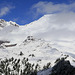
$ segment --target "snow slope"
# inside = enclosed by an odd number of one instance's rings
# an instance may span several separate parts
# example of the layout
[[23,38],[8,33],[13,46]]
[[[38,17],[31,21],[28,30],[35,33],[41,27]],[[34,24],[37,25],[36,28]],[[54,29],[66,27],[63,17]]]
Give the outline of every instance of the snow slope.
[[[7,22],[3,20],[0,20],[0,26],[1,24],[0,31],[0,42],[2,41],[5,43],[0,44],[0,58],[6,58],[4,57],[12,58],[10,57],[18,58],[22,59],[23,57],[27,57],[31,63],[36,63],[34,64],[38,63],[41,67],[41,68],[49,62],[51,62],[51,66],[52,66],[56,63],[54,63],[57,58],[61,58],[67,56],[65,55],[69,55],[70,56],[66,59],[69,59],[71,63],[71,64],[75,66],[75,63],[72,61],[75,60],[75,49],[74,45],[75,45],[74,35],[70,36],[68,35],[74,34],[73,32],[75,27],[74,26],[75,23],[72,23],[72,21],[70,21],[62,19],[62,21],[60,20],[61,16],[49,14],[47,15],[45,15],[38,20],[26,25],[22,26],[20,26],[14,22],[11,21]],[[24,55],[20,56],[20,52],[23,52]],[[73,31],[72,29],[71,25],[72,27],[73,25]],[[7,42],[4,41],[9,41],[9,43]]]

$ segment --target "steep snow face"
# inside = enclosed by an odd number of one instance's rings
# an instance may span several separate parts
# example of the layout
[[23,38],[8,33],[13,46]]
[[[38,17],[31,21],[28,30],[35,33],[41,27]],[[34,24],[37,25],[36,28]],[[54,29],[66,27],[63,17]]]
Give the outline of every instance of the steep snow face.
[[71,20],[69,20],[69,19],[71,15],[69,14],[68,13],[68,18],[65,14],[61,16],[61,13],[60,15],[56,14],[48,14],[50,15],[45,15],[41,18],[38,20],[31,23],[26,26],[23,26],[22,30],[23,29],[24,29],[26,33],[26,34],[31,35],[42,38],[46,40],[52,40],[50,39],[57,40],[70,40],[68,41],[73,40],[74,40],[75,34],[74,35],[75,29],[75,23],[74,19],[75,19],[73,16]]

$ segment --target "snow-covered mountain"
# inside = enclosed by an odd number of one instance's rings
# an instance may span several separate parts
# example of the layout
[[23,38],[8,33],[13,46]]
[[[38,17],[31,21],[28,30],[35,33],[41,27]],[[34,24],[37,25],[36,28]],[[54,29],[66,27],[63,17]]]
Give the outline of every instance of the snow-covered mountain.
[[[54,63],[56,59],[60,58],[65,57],[68,55],[68,56],[67,60],[68,59],[70,60],[71,64],[75,66],[75,63],[72,61],[75,60],[75,49],[74,45],[75,43],[74,38],[72,39],[73,36],[67,37],[68,35],[68,30],[70,34],[73,32],[71,29],[71,21],[68,22],[63,19],[61,22],[60,18],[61,16],[58,17],[58,15],[54,15],[48,14],[50,15],[45,15],[38,20],[35,21],[29,24],[22,26],[19,25],[14,22],[11,21],[7,22],[6,21],[1,19],[0,22],[0,58],[2,58],[2,59],[7,57],[8,58],[15,57],[13,58],[18,58],[23,59],[21,58],[25,57],[29,58],[29,62],[37,64],[38,63],[41,67],[41,68],[49,62],[51,62],[51,66],[52,66],[56,63]],[[22,51],[23,55],[21,57],[20,54]],[[74,26],[74,24],[72,24],[73,28]],[[62,22],[63,21],[65,22]]]

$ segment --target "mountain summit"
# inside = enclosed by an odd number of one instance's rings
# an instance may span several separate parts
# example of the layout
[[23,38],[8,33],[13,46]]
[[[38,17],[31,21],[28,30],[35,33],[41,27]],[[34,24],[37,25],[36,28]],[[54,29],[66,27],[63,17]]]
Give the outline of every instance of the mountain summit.
[[4,29],[3,28],[11,25],[12,26],[18,26],[16,27],[20,26],[14,22],[10,21],[8,22],[4,21],[6,20],[0,19],[0,29]]

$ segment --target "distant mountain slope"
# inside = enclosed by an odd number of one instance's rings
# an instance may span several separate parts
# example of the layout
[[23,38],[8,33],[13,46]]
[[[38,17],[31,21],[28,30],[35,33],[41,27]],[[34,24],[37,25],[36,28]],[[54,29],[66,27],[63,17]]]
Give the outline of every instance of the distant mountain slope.
[[[72,20],[67,19],[69,18],[70,18],[71,15],[68,14],[68,18],[66,16],[66,15],[61,16],[61,13],[58,17],[58,14],[54,15],[56,14],[47,14],[49,15],[45,15],[39,19],[33,22],[32,22],[29,24],[22,26],[20,26],[13,22],[12,21],[6,22],[5,21],[1,23],[4,28],[2,29],[0,35],[1,35],[0,39],[2,37],[3,38],[5,34],[7,35],[9,35],[4,37],[7,37],[5,38],[11,40],[11,38],[13,43],[13,41],[16,42],[14,41],[18,42],[22,42],[24,39],[25,38],[28,36],[35,36],[37,38],[41,38],[49,41],[52,40],[63,40],[64,42],[64,40],[68,41],[66,40],[70,41],[74,41],[74,40],[75,35],[74,37],[75,28],[74,18],[73,16]],[[19,41],[17,38],[17,37],[19,37]],[[11,36],[11,37],[8,38],[8,36]],[[14,39],[16,38],[17,40]],[[2,32],[2,36],[1,34]]]
[[[0,51],[1,55],[0,53],[0,58],[4,58],[6,57],[10,58],[11,57],[18,58],[22,59],[23,57],[27,57],[31,63],[36,63],[34,64],[38,63],[41,67],[41,68],[49,62],[51,62],[51,66],[52,66],[56,63],[54,63],[56,59],[63,57],[66,57],[68,55],[70,56],[66,59],[69,59],[71,63],[71,64],[75,66],[74,59],[75,61],[75,49],[74,44],[75,46],[74,36],[72,32],[74,32],[74,23],[72,24],[73,28],[73,29],[72,31],[71,22],[73,21],[64,20],[64,18],[62,18],[62,21],[60,20],[61,16],[49,14],[50,15],[45,15],[38,20],[26,25],[22,26],[19,25],[14,22],[11,21],[7,22],[3,20],[0,20]],[[73,36],[68,36],[71,35],[71,32]],[[20,55],[23,53],[23,54],[21,57]]]

